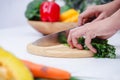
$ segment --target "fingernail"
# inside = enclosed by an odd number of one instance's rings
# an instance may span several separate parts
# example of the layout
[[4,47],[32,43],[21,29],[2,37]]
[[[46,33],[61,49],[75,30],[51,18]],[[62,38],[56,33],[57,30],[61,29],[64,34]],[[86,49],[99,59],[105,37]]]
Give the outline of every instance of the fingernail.
[[73,48],[73,46],[70,46],[70,48]]
[[83,47],[79,44],[77,44],[77,46],[79,49],[83,49]]
[[96,49],[93,49],[93,52],[96,53],[97,53]]

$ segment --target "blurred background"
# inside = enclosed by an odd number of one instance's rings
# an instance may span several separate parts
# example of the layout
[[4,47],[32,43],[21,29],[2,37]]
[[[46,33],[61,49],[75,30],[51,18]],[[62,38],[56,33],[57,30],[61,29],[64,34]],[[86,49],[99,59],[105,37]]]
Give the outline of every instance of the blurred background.
[[[28,25],[27,21],[25,20],[27,20],[25,16],[25,14],[24,14],[28,4],[32,1],[34,0],[1,0],[0,5],[0,11],[1,9],[0,14],[0,19],[1,17],[0,22],[0,29],[3,28],[9,28],[19,26]],[[58,3],[62,5],[65,3],[61,0],[57,0]]]
[[26,19],[24,15],[24,13],[26,9],[27,4],[31,1],[33,0],[1,0],[0,5],[0,11],[1,9],[0,14],[0,19],[1,17],[0,22],[0,28],[9,28],[14,27],[20,25],[18,26],[27,25],[26,23]]
[[[1,9],[0,14],[0,19],[1,17],[0,22],[0,28],[8,28],[15,27],[19,25],[20,26],[24,25],[28,25],[26,20],[27,20],[25,16],[25,14],[24,14],[28,4],[32,1],[34,0],[1,0],[0,5],[0,11]],[[75,8],[75,4],[76,5],[76,9],[79,9],[77,8],[81,9],[81,11],[85,9],[85,8],[89,3],[92,4],[101,4],[101,2],[104,3],[111,1],[112,0],[56,0],[57,4],[58,2],[60,6],[62,6],[66,3],[63,1],[66,1],[67,3],[68,4]]]

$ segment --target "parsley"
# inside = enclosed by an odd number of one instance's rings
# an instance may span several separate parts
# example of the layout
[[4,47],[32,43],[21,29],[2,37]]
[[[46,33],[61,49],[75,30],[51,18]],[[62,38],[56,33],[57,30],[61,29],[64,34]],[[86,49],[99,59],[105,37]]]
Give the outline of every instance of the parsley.
[[[91,40],[93,41],[91,43],[93,47],[97,50],[97,52],[94,56],[94,57],[99,58],[115,58],[116,56],[115,51],[115,47],[109,44],[108,45],[108,40],[104,39],[103,41],[103,39],[95,38]],[[83,49],[88,50],[89,50],[85,44],[84,42],[85,40],[83,37],[78,39],[78,43],[82,45],[83,47]]]

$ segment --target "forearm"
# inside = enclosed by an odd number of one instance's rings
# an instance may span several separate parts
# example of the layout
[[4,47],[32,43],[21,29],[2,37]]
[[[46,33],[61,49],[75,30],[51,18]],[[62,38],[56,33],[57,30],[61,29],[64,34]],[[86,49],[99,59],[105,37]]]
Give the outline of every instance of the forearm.
[[114,5],[117,11],[112,15],[111,14],[111,18],[110,16],[112,22],[110,23],[114,22],[115,24],[115,26],[114,26],[116,30],[120,30],[120,19],[119,21],[120,17],[120,0],[114,0],[113,3],[113,7]]
[[118,10],[111,16],[110,15],[111,23],[115,25],[113,26],[116,30],[120,30],[120,19],[119,21],[120,17],[120,9]]
[[[116,10],[120,9],[120,0],[115,0],[111,2],[109,7],[115,7],[114,8],[114,11],[118,11]],[[108,4],[109,4],[109,3],[108,2]],[[112,9],[113,9],[113,8],[112,8]]]
[[105,9],[108,13],[106,14],[112,14],[110,16],[114,13],[119,9],[120,9],[120,0],[115,0],[111,2],[101,6],[104,6],[102,7],[104,11]]
[[116,1],[120,1],[120,0],[113,0]]
[[120,7],[120,0],[116,0],[112,1],[115,2],[116,5],[119,9]]

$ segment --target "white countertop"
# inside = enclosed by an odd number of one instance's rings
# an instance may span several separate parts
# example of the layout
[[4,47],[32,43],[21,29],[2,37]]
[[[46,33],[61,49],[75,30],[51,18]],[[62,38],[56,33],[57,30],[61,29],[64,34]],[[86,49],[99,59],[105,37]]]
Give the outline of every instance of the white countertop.
[[[119,32],[113,36],[113,37],[109,39],[109,43],[115,45],[116,47],[116,51],[117,57],[116,59],[100,58],[102,59],[90,58],[73,58],[75,59],[69,58],[54,58],[38,56],[29,54],[26,49],[27,44],[28,44],[42,37],[42,34],[36,31],[28,25],[29,26],[19,26],[11,28],[6,28],[0,29],[0,46],[16,55],[18,58],[23,59],[29,60],[33,62],[41,64],[58,68],[69,71],[74,76],[81,76],[96,77],[105,78],[103,79],[105,80],[120,80],[120,55],[119,57],[120,51],[120,32]],[[102,79],[100,79],[100,80],[104,80]],[[98,79],[93,79],[96,80]],[[91,80],[93,80],[92,78]]]

